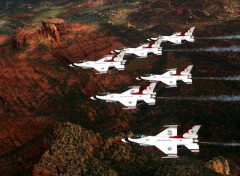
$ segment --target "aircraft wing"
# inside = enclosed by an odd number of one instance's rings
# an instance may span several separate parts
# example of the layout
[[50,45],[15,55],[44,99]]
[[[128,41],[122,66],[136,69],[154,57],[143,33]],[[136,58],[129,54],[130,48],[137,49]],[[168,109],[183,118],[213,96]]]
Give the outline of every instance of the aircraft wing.
[[177,39],[173,38],[175,39],[171,38],[166,39],[170,42],[174,43],[175,44],[182,44],[181,39]]
[[126,91],[121,94],[130,95],[133,93],[138,92],[139,92],[140,88],[140,86],[131,86],[133,87],[129,87],[131,88]]
[[176,74],[176,69],[169,69],[168,71],[161,75],[162,76],[169,76],[173,74]]
[[96,61],[97,62],[104,62],[106,60],[110,59],[112,57],[110,56],[104,56],[104,57]]
[[136,107],[137,103],[137,99],[127,98],[122,99],[124,98],[121,99],[117,101],[121,102],[120,103],[127,107]]
[[177,144],[175,144],[168,142],[170,143],[163,143],[154,145],[160,150],[167,155],[175,155],[176,157],[177,153]]
[[145,51],[139,50],[141,51],[136,51],[132,53],[139,57],[143,57],[143,58],[147,57],[147,52]]
[[175,136],[177,135],[177,126],[168,126],[170,127],[166,129],[160,133],[155,136],[161,136],[165,137],[168,136],[166,137]]
[[94,66],[93,68],[99,72],[102,73],[107,73],[108,69],[108,65],[103,65],[99,66]]
[[177,85],[177,81],[174,79],[161,79],[160,81],[171,87],[176,87]]

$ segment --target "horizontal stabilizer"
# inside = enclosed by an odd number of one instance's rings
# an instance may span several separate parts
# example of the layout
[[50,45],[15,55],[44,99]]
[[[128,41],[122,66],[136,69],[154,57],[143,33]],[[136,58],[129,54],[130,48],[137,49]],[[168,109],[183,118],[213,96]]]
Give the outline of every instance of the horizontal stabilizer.
[[176,155],[170,155],[166,156],[161,157],[163,158],[178,158],[178,156]]
[[199,153],[199,145],[196,143],[191,144],[185,145],[192,153]]
[[154,105],[155,105],[156,101],[156,99],[154,98],[150,98],[152,99],[144,99],[144,100],[147,104],[151,106]]
[[165,125],[162,127],[170,127],[177,128],[178,125]]

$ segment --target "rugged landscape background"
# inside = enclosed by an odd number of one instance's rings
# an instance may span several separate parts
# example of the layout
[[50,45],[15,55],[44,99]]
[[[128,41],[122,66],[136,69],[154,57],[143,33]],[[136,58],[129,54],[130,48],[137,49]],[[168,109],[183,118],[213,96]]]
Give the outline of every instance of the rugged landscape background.
[[[193,124],[202,124],[199,134],[200,141],[235,143],[240,141],[239,123],[240,105],[238,101],[223,102],[209,101],[157,100],[156,106],[152,107],[144,105],[135,110],[122,110],[122,104],[108,104],[104,102],[88,102],[87,98],[98,93],[107,92],[121,92],[133,85],[144,85],[148,82],[139,82],[132,80],[137,76],[147,73],[162,73],[168,68],[176,68],[181,69],[190,64],[194,64],[193,77],[224,77],[240,75],[240,60],[239,52],[183,52],[165,51],[162,56],[152,56],[145,59],[138,59],[132,56],[126,57],[128,61],[125,70],[120,72],[115,70],[106,75],[96,75],[93,70],[83,70],[79,68],[69,68],[67,64],[80,60],[96,60],[107,54],[114,49],[125,46],[137,46],[147,38],[159,35],[169,35],[174,32],[183,31],[192,26],[197,26],[194,34],[196,42],[179,45],[163,44],[163,49],[182,49],[239,46],[239,40],[213,40],[208,37],[217,36],[240,35],[240,3],[236,0],[200,0],[196,2],[189,1],[163,0],[144,1],[128,0],[113,1],[109,0],[93,1],[58,1],[54,2],[25,0],[20,1],[2,0],[0,4],[0,64],[1,68],[0,115],[0,175],[220,175],[239,175],[240,157],[239,147],[232,147],[200,145],[200,155],[194,156],[186,149],[179,150],[180,157],[174,160],[162,159],[163,153],[154,147],[143,147],[136,145],[126,145],[118,143],[121,138],[134,133],[142,133],[148,135],[158,134],[166,124],[179,124],[179,134]],[[240,85],[238,81],[226,81],[193,79],[193,85],[181,85],[177,88],[166,89],[162,82],[157,85],[157,96],[176,97],[188,97],[234,95],[239,96]]]

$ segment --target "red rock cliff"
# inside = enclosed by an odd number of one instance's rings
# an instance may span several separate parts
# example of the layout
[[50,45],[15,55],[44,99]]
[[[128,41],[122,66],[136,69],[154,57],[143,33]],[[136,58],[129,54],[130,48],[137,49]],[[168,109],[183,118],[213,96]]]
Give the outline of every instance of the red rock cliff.
[[22,28],[18,28],[15,35],[12,39],[12,47],[15,48],[22,48],[26,45],[32,47],[36,46],[42,39],[46,39],[51,41],[53,43],[59,43],[60,41],[60,35],[66,33],[66,27],[63,19],[53,18],[48,18],[42,21],[42,27],[40,28],[35,24],[31,24],[26,26]]

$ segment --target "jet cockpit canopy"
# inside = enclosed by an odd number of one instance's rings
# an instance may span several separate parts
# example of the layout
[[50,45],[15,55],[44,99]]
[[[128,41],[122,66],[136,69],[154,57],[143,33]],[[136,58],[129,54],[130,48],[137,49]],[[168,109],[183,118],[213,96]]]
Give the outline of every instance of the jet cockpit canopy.
[[100,93],[99,96],[105,96],[111,94],[108,92],[103,92],[105,93]]
[[86,61],[84,60],[80,60],[76,63],[84,63]]
[[152,76],[154,74],[145,74],[142,76],[147,77]]
[[132,137],[130,138],[134,139],[137,139],[145,137],[145,135],[141,134],[137,134]]

